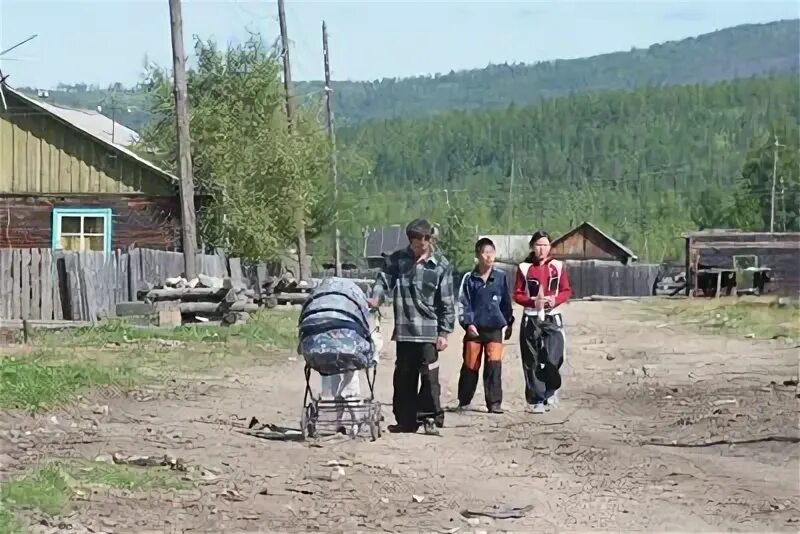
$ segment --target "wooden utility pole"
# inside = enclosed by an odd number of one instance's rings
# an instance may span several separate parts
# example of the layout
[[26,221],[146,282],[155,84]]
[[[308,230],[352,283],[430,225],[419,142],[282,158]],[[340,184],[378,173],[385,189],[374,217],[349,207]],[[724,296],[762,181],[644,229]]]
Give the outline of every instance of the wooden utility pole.
[[194,189],[190,142],[189,121],[187,105],[187,86],[180,0],[169,0],[174,74],[174,91],[178,147],[178,166],[180,181],[181,213],[182,219],[184,265],[185,277],[190,280],[197,276],[196,267],[196,223],[194,199]]
[[294,103],[291,92],[291,71],[289,53],[289,43],[286,24],[284,1],[278,0],[279,21],[281,36],[284,82],[286,98],[286,104],[287,118],[290,132],[293,132],[294,108]]
[[[288,37],[285,13],[284,0],[278,0],[279,21],[281,36],[284,79],[287,119],[290,135],[294,134],[295,130],[294,126],[295,110],[292,92],[292,85]],[[310,283],[310,277],[306,270],[306,260],[307,254],[306,245],[304,211],[303,202],[299,198],[294,214],[297,236],[298,268],[298,283],[302,284],[305,282]]]
[[[508,216],[507,231],[510,236],[511,233],[511,229],[513,221],[513,188],[515,176],[515,157],[514,148],[512,144],[511,149],[511,159],[510,184],[509,195]],[[509,244],[509,248],[506,250],[510,250],[510,241]]]
[[778,148],[784,145],[779,144],[777,135],[775,133],[774,137],[773,160],[773,170],[771,190],[771,204],[770,227],[770,233],[774,233],[775,206],[776,186],[777,173],[778,155]]
[[333,184],[335,218],[334,221],[334,245],[335,275],[340,278],[342,274],[340,243],[340,233],[338,223],[338,177],[336,144],[332,98],[331,94],[332,92],[329,61],[329,52],[326,23],[323,20],[322,27],[323,50],[324,58],[325,90],[325,96],[327,115],[327,123],[329,136],[331,144],[330,161]]

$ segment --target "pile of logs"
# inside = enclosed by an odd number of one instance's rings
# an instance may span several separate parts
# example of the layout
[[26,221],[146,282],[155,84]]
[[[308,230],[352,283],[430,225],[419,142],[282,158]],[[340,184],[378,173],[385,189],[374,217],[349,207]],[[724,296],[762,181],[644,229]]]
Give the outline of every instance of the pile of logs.
[[167,279],[162,287],[141,291],[139,297],[147,303],[153,304],[157,312],[172,312],[181,316],[183,322],[188,322],[193,319],[200,322],[220,321],[224,324],[243,324],[249,319],[249,314],[258,310],[259,306],[255,302],[256,295],[254,291],[246,288],[242,285],[232,282],[231,278],[220,278],[203,275],[190,281],[180,277]]

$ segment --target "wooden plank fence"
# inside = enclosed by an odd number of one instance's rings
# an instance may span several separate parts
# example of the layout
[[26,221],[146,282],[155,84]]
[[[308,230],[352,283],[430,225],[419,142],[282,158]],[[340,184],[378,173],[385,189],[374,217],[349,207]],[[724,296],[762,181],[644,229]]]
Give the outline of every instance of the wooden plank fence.
[[[59,320],[90,321],[115,316],[116,303],[138,299],[139,292],[162,284],[167,278],[181,276],[183,272],[183,253],[134,248],[127,251],[117,250],[108,255],[101,252],[53,252],[49,249],[0,249],[0,319],[15,320]],[[217,277],[231,277],[227,258],[221,254],[198,254],[198,269],[201,274]],[[251,277],[243,269],[240,261],[234,257],[231,261],[234,272],[232,277],[239,283],[252,286]]]
[[589,261],[566,261],[566,265],[572,290],[573,298],[582,298],[594,295],[630,297],[652,296],[655,283],[661,266],[653,264],[644,264],[624,265],[612,263]]
[[7,319],[60,319],[62,314],[54,312],[61,300],[57,273],[50,249],[1,249],[0,254],[0,318]]

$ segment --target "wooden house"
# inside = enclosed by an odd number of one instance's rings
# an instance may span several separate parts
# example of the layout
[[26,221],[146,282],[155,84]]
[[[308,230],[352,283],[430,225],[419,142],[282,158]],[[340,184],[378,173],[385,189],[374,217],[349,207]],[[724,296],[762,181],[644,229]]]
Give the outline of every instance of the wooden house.
[[552,242],[552,253],[557,259],[584,261],[589,260],[604,261],[628,265],[638,261],[638,257],[627,247],[602,231],[590,222],[584,222]]
[[181,247],[180,202],[177,178],[83,124],[68,120],[68,115],[54,113],[53,108],[3,85],[7,108],[0,107],[0,248],[49,248],[53,250],[89,250],[109,252],[134,245],[143,248],[179,251]]
[[718,294],[723,287],[729,292],[736,286],[737,292],[752,290],[754,284],[759,286],[762,273],[766,275],[765,291],[785,295],[799,295],[800,288],[800,233],[745,232],[734,230],[722,230],[716,229],[688,233],[683,236],[686,244],[685,263],[687,284],[686,295],[693,295],[700,291],[706,294]]
[[408,246],[409,242],[405,232],[405,227],[398,224],[369,230],[365,233],[364,248],[364,257],[369,268],[379,268],[383,266],[384,261],[384,257],[391,254],[397,250]]
[[565,261],[570,280],[574,298],[589,297],[593,295],[618,296],[632,297],[654,295],[661,268],[657,265],[639,264],[637,255],[630,249],[589,222],[584,222],[552,242],[552,253],[555,258]]
[[496,255],[497,261],[508,262],[513,263],[521,261],[527,256],[530,250],[529,243],[531,235],[495,234],[497,235],[479,235],[478,239],[486,238],[491,239],[495,246]]

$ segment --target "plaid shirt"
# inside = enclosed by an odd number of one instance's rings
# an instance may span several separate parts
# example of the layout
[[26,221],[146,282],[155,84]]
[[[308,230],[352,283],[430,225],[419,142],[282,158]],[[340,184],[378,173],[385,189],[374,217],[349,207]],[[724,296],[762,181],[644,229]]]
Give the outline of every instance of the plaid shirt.
[[427,260],[417,262],[408,247],[395,252],[386,258],[383,270],[378,276],[371,292],[371,297],[377,299],[380,305],[390,296],[393,300],[395,327],[392,339],[401,342],[435,342],[437,337],[445,337],[454,330],[455,318],[455,303],[451,268],[446,259],[434,252]]

